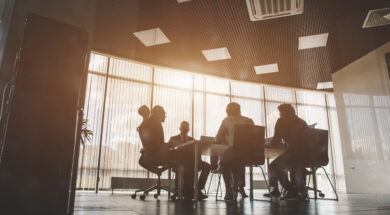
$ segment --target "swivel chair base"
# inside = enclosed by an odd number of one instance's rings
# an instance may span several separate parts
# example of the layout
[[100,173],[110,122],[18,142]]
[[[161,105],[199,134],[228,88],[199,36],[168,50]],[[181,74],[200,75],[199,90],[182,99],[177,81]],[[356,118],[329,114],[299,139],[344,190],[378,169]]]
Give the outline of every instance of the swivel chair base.
[[[171,192],[171,190],[169,186],[165,186],[161,185],[161,174],[162,173],[158,174],[157,184],[144,188],[136,190],[131,196],[132,199],[136,199],[137,195],[137,193],[142,192],[143,192],[143,194],[139,196],[140,200],[145,200],[148,193],[152,191],[157,190],[157,193],[153,195],[156,200],[160,194],[161,190],[167,191],[168,193],[168,198],[172,198],[170,194]],[[168,172],[169,178],[169,184],[170,182],[171,168],[170,170],[169,168],[169,174]]]

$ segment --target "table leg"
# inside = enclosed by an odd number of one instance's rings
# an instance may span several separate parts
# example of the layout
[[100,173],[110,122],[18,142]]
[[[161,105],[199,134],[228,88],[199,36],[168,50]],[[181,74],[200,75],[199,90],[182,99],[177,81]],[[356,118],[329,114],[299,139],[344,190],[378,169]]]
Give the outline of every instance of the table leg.
[[270,164],[269,159],[268,157],[267,159],[267,177],[269,182],[270,180],[269,167]]
[[254,196],[253,195],[253,168],[251,165],[250,170],[250,200],[253,200]]
[[172,198],[171,197],[171,168],[169,168],[168,171],[168,199]]
[[178,199],[181,200],[183,199],[183,176],[184,166],[182,165],[181,164],[178,168],[177,176],[178,178]]
[[194,160],[194,200],[197,201],[198,201],[198,168],[199,158],[198,153],[199,155],[198,148],[198,144],[194,144],[195,149],[194,152],[195,150],[194,157],[195,155]]
[[313,185],[314,191],[314,196],[316,200],[317,198],[317,185],[316,172],[314,168],[312,168]]

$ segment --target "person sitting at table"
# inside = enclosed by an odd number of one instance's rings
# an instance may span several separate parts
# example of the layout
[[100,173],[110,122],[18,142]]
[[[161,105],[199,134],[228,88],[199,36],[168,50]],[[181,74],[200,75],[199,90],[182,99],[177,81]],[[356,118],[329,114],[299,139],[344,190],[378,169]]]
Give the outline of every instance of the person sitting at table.
[[152,109],[150,117],[147,118],[147,112],[145,107],[140,107],[139,111],[143,117],[145,116],[144,120],[141,124],[137,129],[140,134],[141,142],[142,140],[143,147],[141,151],[141,156],[139,160],[139,163],[146,168],[151,169],[158,167],[160,165],[168,165],[172,161],[177,161],[177,156],[174,151],[169,151],[169,145],[164,143],[164,133],[162,123],[165,122],[166,115],[165,111],[163,107],[157,105]]
[[[280,144],[283,139],[288,145],[287,150],[272,162],[269,167],[271,192],[270,195],[274,197],[280,197],[280,192],[278,186],[278,181],[286,191],[286,195],[282,199],[307,199],[307,193],[305,187],[305,170],[304,165],[305,157],[307,156],[305,151],[307,143],[306,136],[309,127],[306,122],[297,116],[293,107],[289,104],[281,104],[278,108],[280,116],[275,125],[275,131],[271,143],[271,147]],[[288,179],[288,171],[290,171],[291,177],[295,183],[291,183]]]
[[[178,160],[178,164],[182,164],[184,167],[184,181],[185,187],[184,196],[188,196],[193,197],[192,192],[193,192],[194,172],[194,149],[193,145],[191,146],[186,146],[185,148],[181,149],[180,154]],[[185,121],[180,123],[179,131],[180,129],[180,134],[171,137],[169,141],[170,147],[177,146],[186,142],[195,140],[194,138],[188,135],[190,128],[189,122]],[[201,160],[201,156],[199,153],[199,161],[198,165],[201,172],[199,179],[199,186],[197,191],[198,193],[198,198],[201,200],[209,197],[202,192],[206,184],[208,176],[210,172],[210,165],[207,163]],[[178,177],[174,178],[177,186]],[[191,186],[192,190],[188,190]],[[177,169],[173,171],[177,171]]]
[[[244,189],[245,185],[245,166],[236,162],[233,162],[233,153],[232,147],[224,153],[220,158],[219,163],[225,183],[226,190],[225,199],[228,201],[235,200],[237,192],[232,192],[237,188],[243,198],[248,197],[246,194]],[[234,133],[235,125],[240,124],[245,124],[254,125],[253,120],[247,117],[241,115],[240,104],[233,102],[228,104],[226,109],[227,117],[223,120],[221,125],[216,136],[216,144],[226,144],[230,146],[233,146]],[[236,183],[232,184],[232,178]]]

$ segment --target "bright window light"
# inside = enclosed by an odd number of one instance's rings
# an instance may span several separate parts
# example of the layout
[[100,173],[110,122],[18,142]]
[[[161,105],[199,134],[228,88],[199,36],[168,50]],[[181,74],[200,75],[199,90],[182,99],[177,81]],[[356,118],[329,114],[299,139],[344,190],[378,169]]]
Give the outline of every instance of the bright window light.
[[321,34],[313,35],[309,36],[299,37],[299,45],[298,49],[300,50],[314,48],[320,47],[324,47],[326,46],[329,33],[323,33],[325,34]]
[[333,82],[319,82],[317,85],[317,89],[332,89],[333,87]]
[[271,64],[265,65],[256,66],[254,67],[256,74],[261,75],[259,74],[275,73],[279,71],[278,69],[278,65],[276,62],[275,64]]
[[204,55],[208,62],[209,61],[216,61],[220,60],[231,59],[231,57],[227,48],[228,47],[222,47],[224,48],[211,49],[207,50],[203,50],[201,51],[203,55]]
[[133,33],[146,47],[158,45],[163,44],[171,42],[161,30],[160,28],[155,28],[153,29],[147,30]]

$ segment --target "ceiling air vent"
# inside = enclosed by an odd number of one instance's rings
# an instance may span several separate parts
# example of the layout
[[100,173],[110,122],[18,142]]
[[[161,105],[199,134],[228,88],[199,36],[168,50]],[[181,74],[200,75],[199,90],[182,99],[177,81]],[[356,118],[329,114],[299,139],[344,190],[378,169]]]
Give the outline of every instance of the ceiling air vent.
[[384,9],[379,9],[371,10],[369,11],[367,16],[362,27],[363,28],[368,28],[378,26],[386,25],[390,24],[390,8],[382,8]]
[[270,19],[301,14],[303,13],[304,5],[304,0],[246,0],[247,5],[250,18],[251,21],[254,21]]

